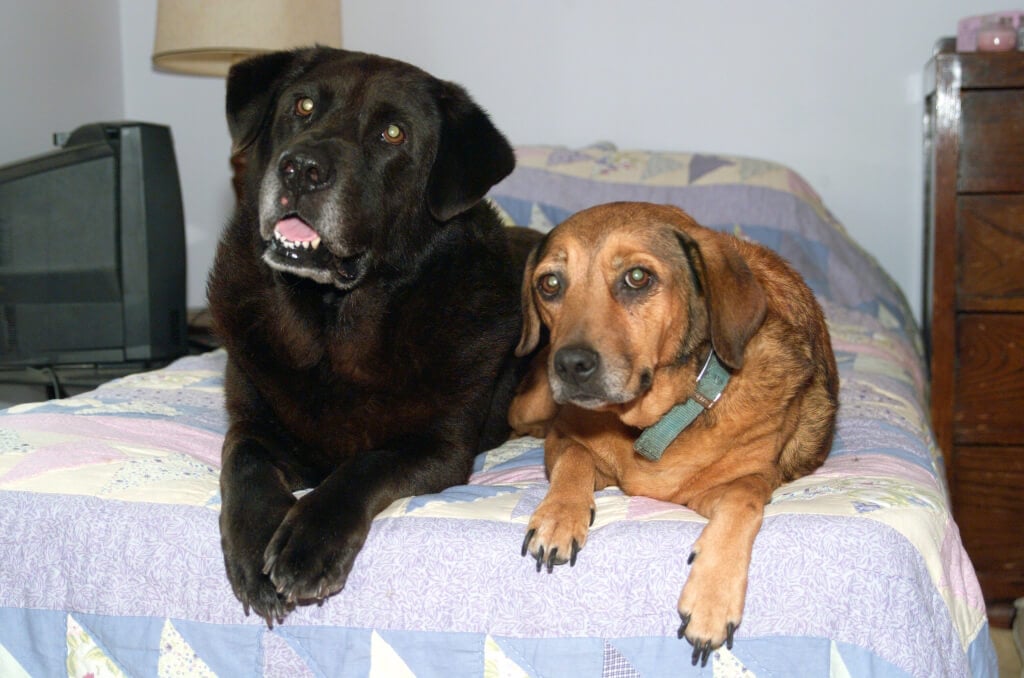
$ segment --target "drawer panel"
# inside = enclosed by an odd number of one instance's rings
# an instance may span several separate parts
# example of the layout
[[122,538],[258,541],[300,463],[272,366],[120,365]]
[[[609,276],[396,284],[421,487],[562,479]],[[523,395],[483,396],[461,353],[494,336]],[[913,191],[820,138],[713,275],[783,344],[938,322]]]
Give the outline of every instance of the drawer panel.
[[1010,445],[1024,445],[1024,314],[961,314],[957,319],[957,361],[955,377],[954,414],[954,438],[959,443]]
[[958,198],[957,218],[958,256],[957,307],[963,310],[1024,311],[1024,194],[1012,195],[966,195]]
[[962,123],[958,179],[958,190],[962,192],[1014,192],[1024,190],[1024,90],[997,90],[967,90],[961,95]]
[[1024,509],[1020,500],[1020,488],[1024,486],[1024,447],[958,447],[951,460],[953,476],[954,513],[964,545],[976,569],[986,600],[1009,600],[1024,595]]

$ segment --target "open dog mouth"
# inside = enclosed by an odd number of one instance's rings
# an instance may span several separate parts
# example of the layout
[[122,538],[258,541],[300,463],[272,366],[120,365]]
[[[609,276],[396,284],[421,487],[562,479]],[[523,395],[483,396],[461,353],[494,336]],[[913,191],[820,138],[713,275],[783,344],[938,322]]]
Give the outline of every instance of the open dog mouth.
[[297,258],[317,251],[321,243],[321,238],[317,232],[297,216],[292,216],[280,220],[276,225],[273,234],[273,243],[276,247],[281,248],[287,253],[294,252]]
[[323,242],[319,233],[297,215],[289,215],[279,220],[276,224],[264,255],[265,262],[273,268],[325,284],[331,284],[343,289],[348,289],[355,286],[365,271],[365,256],[361,254],[347,257],[336,257]]

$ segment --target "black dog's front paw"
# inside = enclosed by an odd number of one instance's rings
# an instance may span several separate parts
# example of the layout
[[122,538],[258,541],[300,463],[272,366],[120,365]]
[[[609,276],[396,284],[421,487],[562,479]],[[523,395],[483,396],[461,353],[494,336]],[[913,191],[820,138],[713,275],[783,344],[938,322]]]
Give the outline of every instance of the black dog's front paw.
[[279,625],[284,618],[295,606],[278,595],[272,582],[262,571],[264,563],[263,556],[266,545],[295,501],[291,494],[282,492],[276,502],[266,498],[258,504],[258,514],[248,501],[234,501],[235,492],[228,486],[226,496],[230,499],[224,503],[220,517],[221,542],[227,575],[235,596],[240,600],[247,616],[251,610],[264,619],[271,629],[276,621]]
[[250,615],[250,609],[266,621],[268,627],[272,628],[275,622],[281,624],[287,614],[296,606],[278,594],[270,578],[261,572],[263,557],[243,559],[231,556],[225,544],[225,564],[229,580],[235,595],[242,603],[246,616]]
[[264,553],[262,571],[273,584],[275,593],[290,605],[322,600],[338,592],[344,587],[355,558],[364,542],[369,528],[368,522],[349,513],[340,513],[328,507],[317,506],[317,492],[313,491],[294,505],[270,541]]

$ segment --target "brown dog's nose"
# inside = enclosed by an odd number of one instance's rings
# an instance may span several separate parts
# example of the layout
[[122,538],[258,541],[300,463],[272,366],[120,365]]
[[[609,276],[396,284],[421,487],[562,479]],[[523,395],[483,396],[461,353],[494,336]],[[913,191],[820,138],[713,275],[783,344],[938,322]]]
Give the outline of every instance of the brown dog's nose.
[[579,386],[585,383],[595,374],[600,363],[599,355],[594,351],[586,347],[578,346],[570,346],[559,349],[554,356],[554,365],[556,373],[562,381]]
[[328,187],[333,183],[334,177],[333,165],[326,154],[318,152],[312,149],[299,149],[286,153],[281,159],[278,166],[279,176],[287,189],[296,195],[318,191]]

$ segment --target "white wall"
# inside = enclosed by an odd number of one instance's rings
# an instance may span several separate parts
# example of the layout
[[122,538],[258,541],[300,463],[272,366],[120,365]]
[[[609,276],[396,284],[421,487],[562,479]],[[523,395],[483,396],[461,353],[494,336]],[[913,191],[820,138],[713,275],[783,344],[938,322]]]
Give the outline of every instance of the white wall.
[[[655,0],[343,0],[343,39],[346,46],[405,59],[466,86],[514,143],[563,143],[576,146],[607,139],[625,148],[707,151],[757,156],[784,162],[800,172],[822,195],[830,209],[900,283],[916,311],[920,305],[921,239],[921,72],[937,37],[954,34],[958,18],[999,9],[975,0],[864,0],[860,2]],[[123,116],[172,125],[182,181],[189,247],[189,304],[203,304],[206,275],[220,230],[231,209],[229,141],[223,114],[223,80],[156,73],[150,65],[156,0],[119,0],[121,73],[111,30],[114,0],[93,0],[88,3],[34,0],[0,16],[0,89],[3,93],[1,162],[34,149],[8,143],[7,134],[24,139],[116,112],[123,81]]]
[[729,0],[521,0],[511,3],[470,0],[343,0],[343,41],[349,48],[380,52],[411,61],[440,76],[464,83],[514,143],[564,143],[578,146],[605,139],[625,148],[721,152],[761,157],[789,164],[814,186],[831,210],[899,283],[920,315],[922,226],[921,74],[937,37],[955,34],[957,19],[998,9],[976,0],[863,0],[856,2]]
[[150,65],[156,22],[156,0],[120,0],[122,30],[120,39],[123,56],[124,104],[126,118],[170,125],[173,136],[183,198],[186,226],[187,266],[187,304],[191,307],[204,306],[206,278],[222,228],[230,216],[234,200],[229,159],[231,145],[224,114],[225,82],[223,78],[188,76],[157,71]]
[[0,9],[0,165],[52,150],[52,133],[70,131],[82,123],[123,118],[123,98],[118,0],[91,0],[87,2],[68,2],[64,0],[33,0],[29,2],[6,1]]

